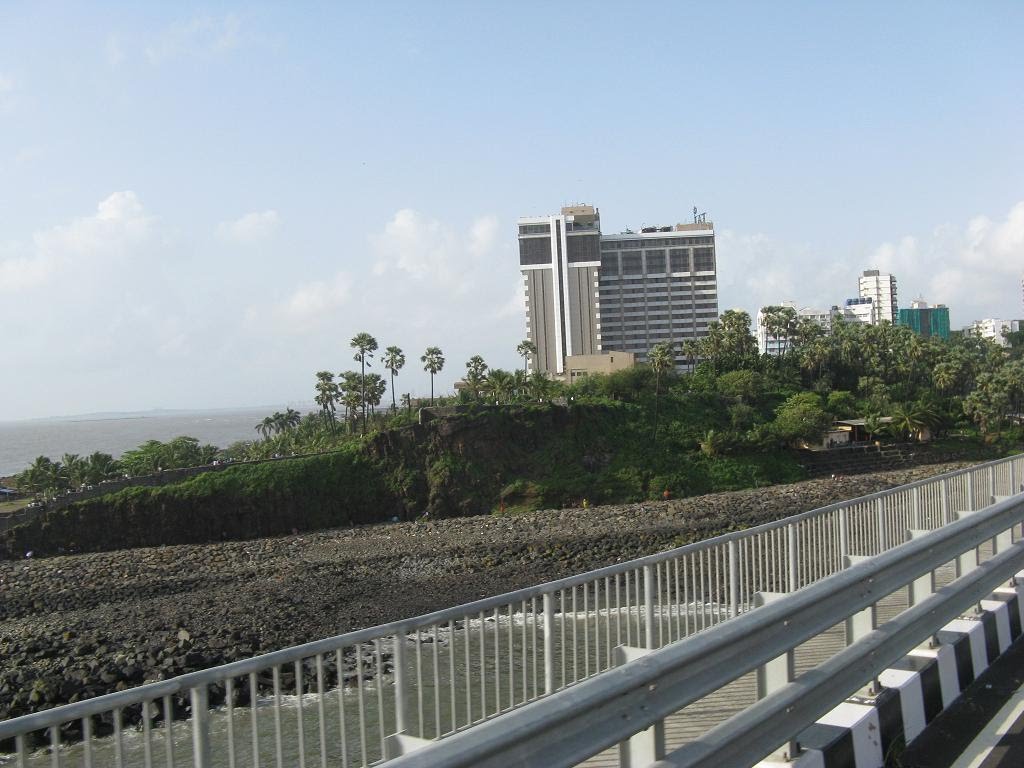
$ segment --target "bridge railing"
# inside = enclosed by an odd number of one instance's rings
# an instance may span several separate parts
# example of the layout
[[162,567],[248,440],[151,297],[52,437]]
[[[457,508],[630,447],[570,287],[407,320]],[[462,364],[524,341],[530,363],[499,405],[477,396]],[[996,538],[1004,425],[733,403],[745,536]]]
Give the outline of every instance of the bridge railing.
[[[848,563],[846,569],[788,596],[762,597],[763,606],[713,630],[632,659],[609,672],[449,738],[421,745],[387,764],[396,768],[422,768],[440,765],[452,768],[516,765],[574,766],[618,744],[621,765],[689,768],[729,765],[753,765],[770,754],[795,753],[788,743],[820,717],[862,689],[889,666],[939,632],[951,620],[963,615],[1024,568],[1024,544],[1017,535],[1024,516],[1024,496],[1018,494],[923,536],[907,536],[904,544],[867,559]],[[666,751],[664,720],[754,671],[760,674],[756,701],[695,739]],[[792,655],[805,643],[820,637],[838,624],[846,626],[846,647],[797,677],[792,671]],[[881,601],[903,591],[909,592],[909,605],[886,622],[875,624],[874,612]],[[937,590],[920,587],[922,578],[931,583],[954,563],[957,578]],[[791,668],[772,686],[773,666]],[[871,622],[860,620],[870,610]]]
[[791,592],[841,571],[848,556],[875,556],[904,543],[907,530],[931,531],[955,522],[959,513],[987,506],[993,497],[1017,492],[1024,477],[1024,457],[1013,457],[961,470],[597,570],[440,611],[353,632],[0,723],[0,747],[11,745],[21,763],[52,759],[67,765],[210,765],[214,757],[220,765],[371,765],[403,751],[408,738],[436,741],[605,673],[620,661],[615,648],[623,646],[653,650],[717,626],[751,609],[760,594]]

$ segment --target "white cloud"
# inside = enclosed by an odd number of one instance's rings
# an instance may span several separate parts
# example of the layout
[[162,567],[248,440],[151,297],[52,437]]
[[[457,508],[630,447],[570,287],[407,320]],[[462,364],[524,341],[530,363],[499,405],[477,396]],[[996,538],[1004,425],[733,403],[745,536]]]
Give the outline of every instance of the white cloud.
[[381,232],[370,237],[371,246],[376,255],[373,271],[377,276],[395,273],[460,294],[470,290],[483,273],[491,269],[485,257],[494,250],[498,242],[499,221],[496,216],[486,215],[475,219],[465,233],[412,209],[403,209],[396,212]]
[[1021,277],[1024,272],[1024,200],[1013,206],[1004,219],[995,222],[987,216],[976,216],[961,227],[943,225],[925,237],[905,236],[894,242],[883,243],[867,259],[866,267],[877,267],[895,275],[898,282],[900,306],[909,306],[911,300],[920,297],[932,304],[943,303],[949,305],[954,327],[960,327],[974,320],[988,317],[1017,318],[1022,316],[1021,297]]
[[10,93],[14,91],[17,85],[15,78],[11,75],[0,72],[0,94]]
[[334,312],[348,302],[351,294],[352,280],[346,272],[339,272],[332,279],[313,281],[300,285],[283,301],[274,308],[273,317],[284,324],[286,331],[305,331],[331,323],[334,319]]
[[145,55],[151,64],[158,64],[171,59],[182,57],[202,57],[224,52],[239,45],[241,24],[237,16],[232,13],[219,18],[207,15],[203,15],[169,25],[155,42],[145,48]]
[[76,273],[87,272],[94,274],[105,265],[110,265],[125,257],[131,249],[148,235],[151,219],[147,216],[133,191],[121,191],[113,194],[99,203],[95,215],[76,219],[69,224],[56,227],[33,235],[32,248],[24,248],[27,252],[0,261],[0,293],[16,293],[39,287],[52,281],[72,279]]
[[268,210],[260,212],[251,212],[235,220],[220,223],[217,228],[217,235],[220,239],[237,243],[250,245],[265,240],[272,235],[277,228],[280,218],[276,210]]

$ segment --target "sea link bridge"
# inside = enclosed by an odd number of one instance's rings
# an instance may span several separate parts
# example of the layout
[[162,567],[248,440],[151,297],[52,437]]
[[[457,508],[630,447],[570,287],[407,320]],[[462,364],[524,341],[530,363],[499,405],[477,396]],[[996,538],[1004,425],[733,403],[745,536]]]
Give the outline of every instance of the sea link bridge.
[[878,766],[908,743],[1021,635],[1024,614],[1024,499],[1024,456],[968,468],[573,577],[2,722],[0,762],[23,766],[274,766],[597,766]]

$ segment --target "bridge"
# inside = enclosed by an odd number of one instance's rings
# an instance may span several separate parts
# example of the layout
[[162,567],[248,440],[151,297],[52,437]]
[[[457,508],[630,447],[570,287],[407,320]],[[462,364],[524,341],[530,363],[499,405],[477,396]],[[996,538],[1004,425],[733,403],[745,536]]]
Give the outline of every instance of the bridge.
[[914,738],[1021,635],[1024,622],[1024,521],[1024,456],[972,467],[565,579],[0,722],[0,745],[11,745],[17,766],[360,766],[726,766],[730,765],[879,766]]

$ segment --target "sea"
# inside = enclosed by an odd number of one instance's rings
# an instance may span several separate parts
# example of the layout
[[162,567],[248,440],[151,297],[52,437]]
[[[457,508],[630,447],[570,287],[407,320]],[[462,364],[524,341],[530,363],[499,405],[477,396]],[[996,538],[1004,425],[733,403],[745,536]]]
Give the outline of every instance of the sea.
[[[97,451],[112,454],[115,458],[151,439],[163,441],[185,435],[196,438],[201,442],[223,447],[240,440],[252,440],[260,437],[254,428],[264,417],[288,407],[279,405],[237,409],[186,411],[182,410],[88,415],[67,417],[0,422],[0,477],[7,477],[23,470],[39,456],[46,456],[57,461],[64,453],[84,455]],[[291,404],[296,410],[305,413],[313,408]]]

